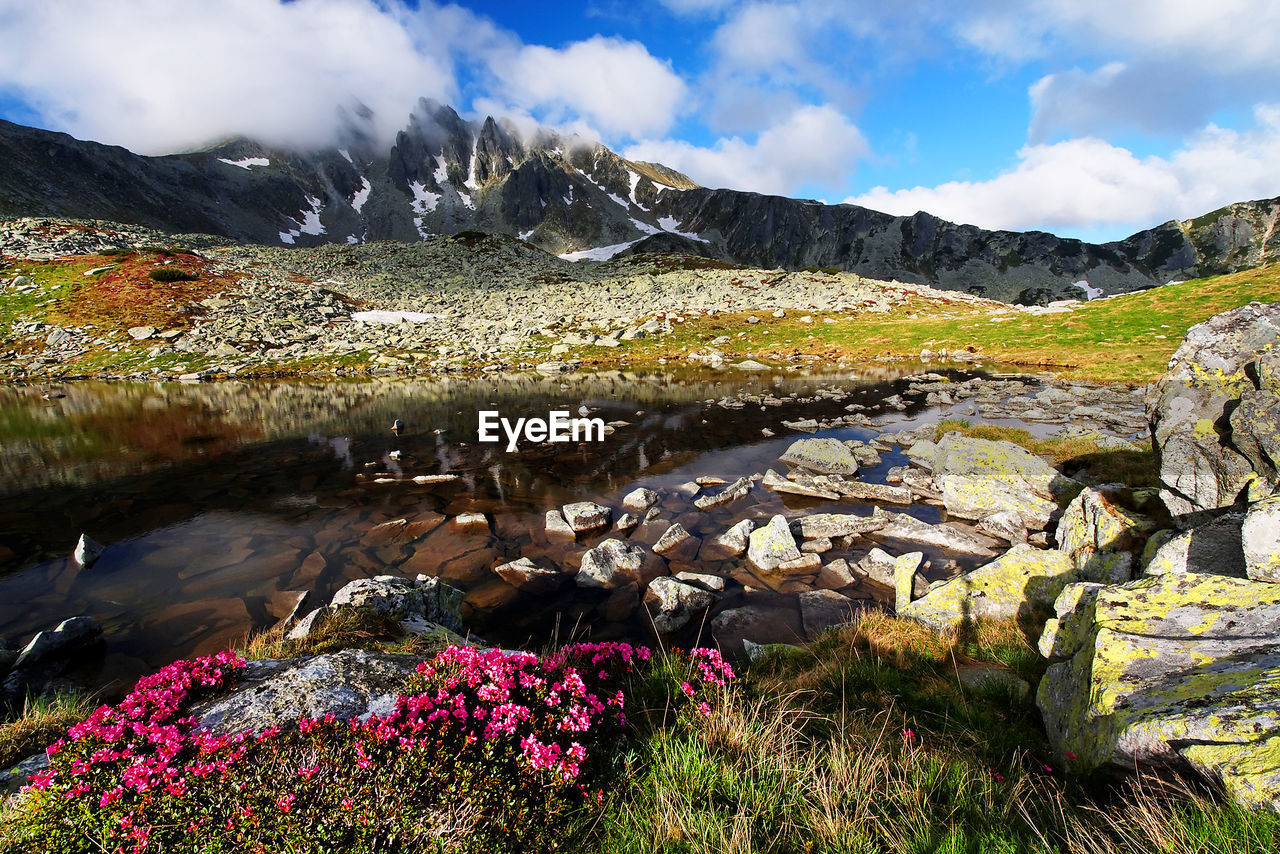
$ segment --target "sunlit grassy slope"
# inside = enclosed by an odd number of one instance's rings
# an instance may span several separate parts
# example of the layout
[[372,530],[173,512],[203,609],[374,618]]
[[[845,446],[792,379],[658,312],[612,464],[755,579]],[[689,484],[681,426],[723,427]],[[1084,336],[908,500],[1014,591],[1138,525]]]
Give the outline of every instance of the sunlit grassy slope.
[[801,312],[792,312],[780,319],[758,312],[759,324],[747,325],[747,314],[725,314],[687,320],[673,335],[649,341],[632,342],[627,351],[639,358],[677,355],[707,344],[717,336],[730,336],[731,342],[719,346],[727,353],[746,353],[759,357],[783,357],[805,353],[859,361],[889,356],[915,358],[921,350],[976,351],[995,362],[1044,367],[1066,377],[1142,384],[1159,377],[1189,327],[1223,311],[1252,302],[1280,302],[1280,263],[1251,270],[1177,284],[1077,305],[1070,313],[1031,314],[1015,310],[995,312],[988,306],[913,297],[905,308],[886,313],[829,314],[810,312],[811,323],[800,322]]

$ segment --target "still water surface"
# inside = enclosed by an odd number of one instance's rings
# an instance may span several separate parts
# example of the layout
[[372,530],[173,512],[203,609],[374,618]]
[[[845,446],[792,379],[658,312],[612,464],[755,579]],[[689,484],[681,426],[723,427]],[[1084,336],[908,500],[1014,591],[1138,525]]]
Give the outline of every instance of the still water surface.
[[[180,657],[211,652],[281,619],[304,589],[325,600],[348,580],[382,574],[438,574],[469,591],[467,611],[475,631],[495,643],[540,645],[576,629],[600,637],[644,637],[640,616],[614,620],[599,591],[580,591],[570,582],[557,594],[523,598],[491,572],[493,565],[522,556],[571,568],[607,531],[567,545],[546,540],[544,513],[572,501],[595,500],[620,512],[621,496],[640,485],[663,493],[663,521],[649,541],[677,519],[698,536],[715,536],[741,518],[816,511],[870,513],[871,505],[783,498],[756,486],[751,498],[700,514],[675,489],[700,475],[733,479],[772,467],[798,434],[780,425],[784,419],[846,415],[850,403],[871,407],[904,388],[914,366],[892,366],[858,374],[810,372],[579,375],[551,378],[529,375],[463,380],[402,380],[343,382],[258,381],[209,384],[92,384],[0,388],[0,636],[19,642],[67,617],[88,613],[103,623],[109,643],[100,678],[130,679]],[[608,422],[626,422],[600,442],[523,446],[515,452],[477,440],[477,411],[494,410],[514,419],[581,407]],[[892,430],[937,419],[938,411],[919,405],[902,413],[869,411],[880,429]],[[83,570],[69,557],[81,532],[109,546],[99,562]],[[726,409],[714,403],[744,392],[794,399],[779,406]],[[732,562],[690,567],[731,577],[722,609],[745,600]],[[405,518],[427,533],[406,541],[374,526]],[[465,511],[488,514],[489,529],[460,530],[448,520]],[[891,452],[861,479],[877,481],[903,457]],[[866,440],[877,432],[863,426],[815,434]],[[414,476],[460,475],[446,483],[415,483]],[[919,504],[910,512],[933,522],[939,511]],[[389,429],[397,418],[405,424],[398,436]]]

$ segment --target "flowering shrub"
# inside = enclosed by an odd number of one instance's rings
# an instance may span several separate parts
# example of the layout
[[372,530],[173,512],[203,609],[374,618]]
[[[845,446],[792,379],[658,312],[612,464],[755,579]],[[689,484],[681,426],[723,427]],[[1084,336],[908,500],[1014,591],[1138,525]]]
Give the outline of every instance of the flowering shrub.
[[52,765],[32,778],[23,807],[23,842],[31,849],[51,852],[248,851],[554,850],[564,843],[561,832],[579,808],[601,802],[628,733],[628,697],[662,695],[706,715],[734,672],[714,650],[696,650],[654,667],[649,649],[622,643],[574,644],[541,659],[531,653],[452,646],[421,666],[390,714],[361,720],[301,719],[289,726],[227,735],[197,729],[196,721],[179,713],[201,694],[227,688],[244,661],[230,652],[173,664],[140,682],[118,706],[103,706],[48,749]]

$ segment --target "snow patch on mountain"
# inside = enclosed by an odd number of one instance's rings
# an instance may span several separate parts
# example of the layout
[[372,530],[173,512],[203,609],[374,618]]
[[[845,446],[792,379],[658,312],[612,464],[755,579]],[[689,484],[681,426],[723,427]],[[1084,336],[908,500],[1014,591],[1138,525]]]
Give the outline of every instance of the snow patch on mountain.
[[442,193],[435,193],[426,189],[425,185],[415,180],[410,186],[413,196],[412,207],[415,215],[413,219],[415,227],[422,238],[430,237],[431,233],[424,228],[423,224],[425,216],[436,209],[442,197]]
[[622,243],[561,254],[557,257],[569,261],[595,260],[602,261],[610,259],[619,253],[639,242],[640,238]]
[[244,169],[249,170],[254,167],[266,167],[270,166],[270,162],[269,158],[253,157],[237,160],[232,160],[225,158],[218,158],[219,161],[224,163]]
[[351,207],[358,213],[362,213],[362,208],[369,196],[371,189],[371,185],[367,178],[361,177],[362,185],[360,190],[356,191],[351,200]]
[[306,200],[310,208],[301,212],[302,220],[292,217],[287,218],[295,227],[278,233],[282,243],[293,245],[296,238],[304,234],[316,236],[326,233],[326,229],[320,218],[323,208],[321,199],[306,195]]
[[682,237],[706,243],[710,242],[696,233],[680,231],[678,221],[669,216],[659,218],[658,223],[662,230]]
[[350,163],[355,164],[348,150],[346,149],[339,149],[339,154]]
[[637,187],[643,176],[633,170],[628,169],[628,173],[630,180],[630,201],[638,208],[647,212],[649,209],[640,203],[637,198],[636,193]]

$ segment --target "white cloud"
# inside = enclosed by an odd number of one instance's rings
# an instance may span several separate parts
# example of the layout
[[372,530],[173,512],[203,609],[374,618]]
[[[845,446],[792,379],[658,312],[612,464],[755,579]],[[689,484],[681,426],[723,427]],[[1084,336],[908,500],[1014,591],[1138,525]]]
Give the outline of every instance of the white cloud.
[[1280,106],[1263,105],[1255,109],[1255,127],[1245,133],[1208,125],[1184,146],[1167,157],[1138,158],[1128,150],[1096,138],[1081,138],[1050,144],[1029,145],[1018,152],[1019,162],[1014,168],[988,181],[955,181],[936,186],[893,191],[879,187],[844,201],[902,216],[922,210],[952,221],[973,224],[986,228],[1017,230],[1040,229],[1071,233],[1107,231],[1118,237],[1173,219],[1197,216],[1232,202],[1280,195],[1280,178],[1273,165],[1280,160]]
[[[252,134],[272,142],[304,144],[322,141],[335,129],[337,107],[359,101],[371,107],[384,134],[402,126],[415,100],[422,95],[448,100],[457,92],[446,57],[422,51],[403,24],[404,7],[385,7],[370,0],[219,0],[116,0],[110,3],[64,0],[54,3],[0,0],[6,47],[0,54],[0,86],[26,100],[50,125],[78,135],[150,153],[172,151],[237,133]],[[416,14],[431,15],[436,7],[426,6]]]
[[803,106],[778,123],[762,132],[752,144],[736,137],[719,140],[712,148],[697,147],[679,140],[644,141],[630,147],[623,155],[630,159],[659,162],[683,172],[695,181],[707,187],[747,190],[770,194],[791,194],[808,185],[841,185],[855,171],[858,160],[869,154],[869,147],[860,130],[835,109],[825,106]]
[[687,94],[684,82],[668,65],[652,56],[639,42],[596,36],[560,49],[527,45],[509,55],[491,57],[492,70],[502,85],[501,97],[515,106],[543,114],[549,122],[562,123],[577,115],[605,133],[633,137],[663,133],[671,126]]

